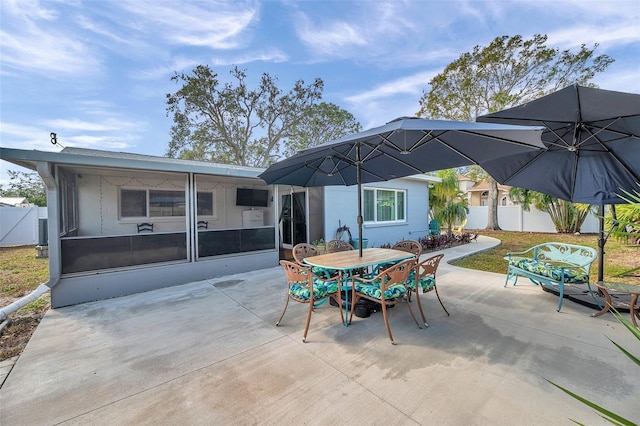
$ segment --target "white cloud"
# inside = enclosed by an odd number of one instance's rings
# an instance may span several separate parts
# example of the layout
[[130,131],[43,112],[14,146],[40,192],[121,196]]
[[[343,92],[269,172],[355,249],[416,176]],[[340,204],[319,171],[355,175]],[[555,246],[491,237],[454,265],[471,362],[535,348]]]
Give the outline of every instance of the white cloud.
[[608,26],[600,27],[596,30],[593,26],[581,25],[577,25],[548,33],[548,44],[552,46],[562,46],[562,48],[573,48],[578,47],[584,44],[588,47],[592,47],[597,42],[600,46],[599,51],[604,47],[609,47],[631,43],[636,43],[640,42],[640,31],[637,26],[626,26],[618,24],[612,24]]
[[215,57],[211,59],[210,63],[215,66],[241,65],[242,64],[257,62],[263,62],[278,63],[287,61],[288,57],[285,53],[275,48],[271,48],[263,50],[248,52],[243,54],[232,56],[225,58]]
[[299,38],[316,54],[323,55],[328,55],[340,57],[350,55],[352,46],[366,46],[367,42],[362,32],[352,24],[344,21],[338,22],[333,22],[323,27],[313,25],[306,16],[302,16],[296,27]]
[[430,79],[436,74],[432,71],[417,73],[387,82],[372,89],[358,94],[345,97],[344,99],[349,105],[349,110],[357,117],[365,129],[382,125],[398,117],[407,116],[415,116],[419,108],[419,100]]
[[200,46],[216,49],[229,49],[239,47],[242,34],[257,17],[259,6],[251,2],[216,2],[212,1],[200,3],[188,2],[159,2],[147,3],[140,1],[129,1],[127,2],[118,2],[118,6],[135,16],[131,23],[136,22],[136,29],[140,31],[147,31],[153,27],[155,36],[162,38],[173,44],[179,45]]
[[2,10],[4,16],[2,20],[3,28],[0,32],[0,49],[2,53],[0,58],[3,68],[6,66],[18,70],[36,72],[48,75],[66,75],[90,72],[100,67],[101,63],[84,43],[72,35],[56,20],[58,15],[48,9],[39,7],[37,2],[10,2]]
[[[423,90],[426,88],[427,84],[435,74],[434,72],[422,72],[407,76],[382,84],[371,90],[355,95],[348,96],[344,99],[349,103],[356,104],[365,103],[380,100],[402,94],[416,95],[420,97]],[[416,110],[418,109],[416,105]]]
[[50,128],[70,131],[93,132],[121,132],[124,130],[139,128],[142,124],[142,123],[131,121],[127,121],[114,118],[106,118],[98,121],[88,121],[77,119],[57,119],[44,121],[44,124]]

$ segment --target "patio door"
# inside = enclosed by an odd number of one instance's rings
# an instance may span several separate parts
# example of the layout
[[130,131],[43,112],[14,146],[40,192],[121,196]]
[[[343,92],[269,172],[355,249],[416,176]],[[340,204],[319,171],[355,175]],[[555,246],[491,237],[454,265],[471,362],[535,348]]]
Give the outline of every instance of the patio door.
[[281,239],[283,248],[291,248],[295,245],[302,242],[307,242],[306,203],[306,192],[292,192],[289,194],[282,195],[281,200],[280,226],[281,232]]

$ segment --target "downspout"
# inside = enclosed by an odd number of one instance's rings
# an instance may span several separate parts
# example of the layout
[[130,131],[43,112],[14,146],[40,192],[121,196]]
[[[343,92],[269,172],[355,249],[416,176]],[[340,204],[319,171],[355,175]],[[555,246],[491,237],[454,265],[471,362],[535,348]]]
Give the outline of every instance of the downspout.
[[0,327],[3,328],[8,324],[9,320],[8,316],[21,308],[34,301],[47,292],[59,282],[60,276],[59,260],[60,256],[60,248],[58,231],[59,227],[58,210],[59,202],[57,192],[57,186],[51,168],[51,164],[46,162],[37,162],[37,170],[44,182],[47,190],[48,219],[53,222],[53,226],[48,225],[48,236],[49,246],[53,243],[57,245],[57,250],[49,250],[49,266],[50,272],[48,282],[40,284],[35,290],[0,310]]

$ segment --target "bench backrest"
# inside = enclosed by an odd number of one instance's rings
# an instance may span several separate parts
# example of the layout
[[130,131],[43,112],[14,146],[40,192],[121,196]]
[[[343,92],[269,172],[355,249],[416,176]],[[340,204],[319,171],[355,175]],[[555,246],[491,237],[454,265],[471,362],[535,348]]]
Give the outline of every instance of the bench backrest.
[[597,257],[597,251],[589,247],[557,242],[550,242],[548,243],[540,244],[533,247],[534,256],[534,260],[556,262],[561,262],[578,266],[584,266],[588,272],[590,265]]

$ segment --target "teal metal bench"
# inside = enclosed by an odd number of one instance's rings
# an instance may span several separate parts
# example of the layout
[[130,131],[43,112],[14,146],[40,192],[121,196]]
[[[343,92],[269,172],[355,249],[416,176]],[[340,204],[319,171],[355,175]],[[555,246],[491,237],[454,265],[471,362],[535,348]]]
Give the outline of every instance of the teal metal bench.
[[595,303],[599,305],[589,283],[589,273],[592,262],[597,258],[597,252],[594,248],[557,242],[549,242],[532,247],[522,252],[510,252],[504,257],[508,262],[508,267],[505,288],[511,278],[515,278],[513,285],[517,283],[518,276],[524,276],[537,285],[545,284],[554,288],[559,292],[559,300],[557,309],[559,313],[563,302],[565,284],[586,284],[589,292]]

